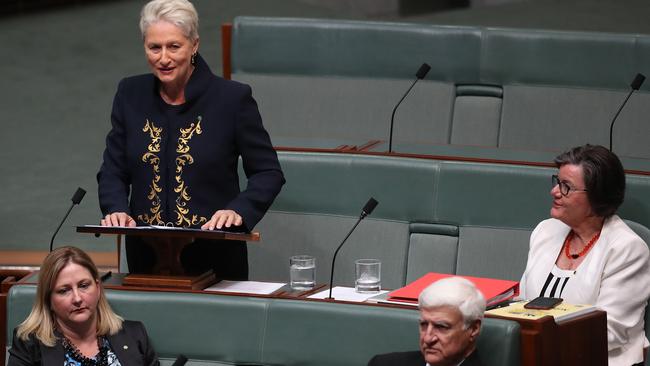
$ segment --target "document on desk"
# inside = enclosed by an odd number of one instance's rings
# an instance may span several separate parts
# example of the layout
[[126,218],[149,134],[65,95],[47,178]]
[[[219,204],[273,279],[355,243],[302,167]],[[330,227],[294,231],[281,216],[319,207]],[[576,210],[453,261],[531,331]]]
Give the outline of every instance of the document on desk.
[[[332,288],[332,296],[335,300],[355,302],[365,302],[368,298],[376,296],[380,294],[386,293],[389,291],[381,291],[373,293],[356,293],[355,288],[347,287],[337,286]],[[307,298],[318,299],[326,299],[329,295],[329,289],[328,289],[309,296]]]
[[272,293],[283,287],[286,283],[265,282],[251,281],[231,281],[223,280],[207,288],[203,291],[225,292],[244,293],[263,295],[267,295]]
[[[123,226],[113,226],[111,227],[118,228],[125,228],[139,230],[143,230],[156,228],[156,226],[150,225],[148,226],[137,226],[133,227]],[[89,228],[108,228],[110,227],[99,225],[84,225],[80,227]]]
[[486,314],[518,319],[536,320],[546,316],[552,316],[557,324],[561,324],[567,321],[583,315],[597,311],[597,307],[591,305],[571,304],[563,302],[551,309],[528,309],[523,306],[529,301],[521,301],[519,302],[513,303],[508,306],[498,308],[486,311]]

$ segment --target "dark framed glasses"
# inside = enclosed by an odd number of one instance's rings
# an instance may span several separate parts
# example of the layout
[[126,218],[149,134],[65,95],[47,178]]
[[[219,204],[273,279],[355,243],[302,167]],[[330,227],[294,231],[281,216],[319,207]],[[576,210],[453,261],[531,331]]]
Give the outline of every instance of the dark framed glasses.
[[552,175],[552,188],[556,187],[554,186],[559,186],[560,191],[563,196],[568,196],[570,192],[587,192],[587,190],[585,189],[578,189],[570,186],[567,182],[559,180],[559,179],[558,175]]

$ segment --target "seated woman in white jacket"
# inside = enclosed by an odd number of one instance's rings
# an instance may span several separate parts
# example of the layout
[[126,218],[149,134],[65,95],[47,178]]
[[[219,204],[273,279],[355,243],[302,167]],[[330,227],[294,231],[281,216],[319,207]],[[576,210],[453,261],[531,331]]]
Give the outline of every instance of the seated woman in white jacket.
[[555,163],[559,170],[552,178],[552,188],[550,193],[553,199],[550,214],[551,218],[541,222],[531,234],[527,266],[521,281],[521,298],[532,299],[539,296],[560,297],[569,303],[578,304],[592,304],[607,312],[608,361],[610,366],[643,365],[644,350],[649,344],[644,333],[644,321],[645,307],[650,296],[650,254],[647,244],[627,226],[615,213],[624,200],[625,184],[625,175],[621,162],[612,152],[601,146],[586,145],[571,149],[555,158]]

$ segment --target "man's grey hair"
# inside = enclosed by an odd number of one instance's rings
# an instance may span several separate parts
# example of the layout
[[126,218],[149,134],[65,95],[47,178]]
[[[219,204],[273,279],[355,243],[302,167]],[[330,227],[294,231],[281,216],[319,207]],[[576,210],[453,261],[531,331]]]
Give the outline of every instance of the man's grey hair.
[[463,316],[464,323],[466,329],[475,321],[483,318],[486,305],[485,298],[472,282],[466,279],[459,277],[449,277],[435,282],[430,285],[421,292],[419,296],[419,305],[420,309],[427,309],[444,306],[451,306],[457,308]]
[[142,8],[140,22],[140,30],[144,39],[148,27],[152,24],[161,21],[166,21],[179,27],[190,41],[195,41],[199,38],[198,31],[198,14],[192,3],[187,0],[152,0]]

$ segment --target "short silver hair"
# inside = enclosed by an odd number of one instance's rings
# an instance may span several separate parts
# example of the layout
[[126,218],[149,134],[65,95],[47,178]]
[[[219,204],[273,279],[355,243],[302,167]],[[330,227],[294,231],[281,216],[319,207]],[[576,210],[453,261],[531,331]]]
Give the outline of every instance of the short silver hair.
[[139,24],[143,39],[145,37],[146,31],[150,25],[159,21],[166,21],[179,27],[190,41],[195,41],[199,38],[198,31],[198,14],[193,4],[187,0],[152,0],[142,8],[140,22]]
[[443,306],[451,306],[457,308],[462,314],[466,329],[475,321],[483,318],[486,305],[486,300],[482,294],[471,281],[460,277],[450,277],[436,281],[423,290],[419,296],[419,305],[420,309],[428,309]]

